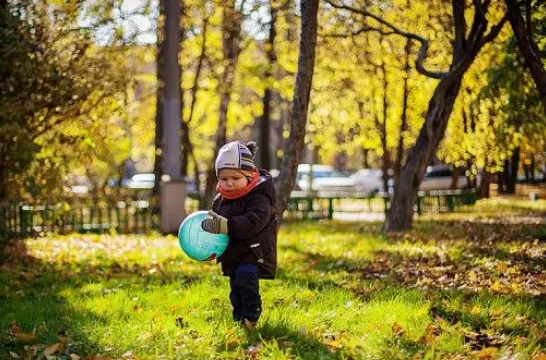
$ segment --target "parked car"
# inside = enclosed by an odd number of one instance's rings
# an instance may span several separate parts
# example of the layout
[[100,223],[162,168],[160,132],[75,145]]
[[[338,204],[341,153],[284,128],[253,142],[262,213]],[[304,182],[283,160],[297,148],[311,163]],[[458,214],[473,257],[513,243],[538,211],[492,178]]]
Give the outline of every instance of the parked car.
[[354,179],[328,165],[318,164],[299,164],[298,167],[296,177],[296,191],[300,191],[300,194],[304,194],[309,192],[309,190],[316,191],[319,196],[345,196],[349,194],[353,194],[355,191]]
[[[132,189],[153,189],[155,182],[155,175],[152,173],[139,173],[141,174],[136,174],[126,181],[121,183],[127,188]],[[197,188],[195,179],[188,177],[186,179],[186,188],[187,194],[197,196],[199,195]]]
[[127,181],[125,185],[127,188],[134,189],[151,189],[154,187],[155,181],[155,177],[154,173],[141,173],[133,175],[128,181]]
[[86,176],[82,175],[70,174],[64,180],[64,185],[65,191],[77,195],[85,195],[90,192],[92,188],[92,184],[90,180]]
[[[467,177],[463,175],[462,176],[458,176],[454,179],[452,169],[447,165],[434,165],[427,167],[424,177],[420,185],[419,190],[422,191],[441,190],[456,189],[461,189],[466,188],[469,186]],[[456,180],[455,186],[453,187],[454,180]]]
[[[350,177],[354,179],[356,192],[360,196],[371,196],[379,192],[383,191],[383,172],[381,169],[369,168],[365,168],[359,170],[351,175]],[[393,186],[393,180],[391,174],[389,174],[388,185],[389,188],[388,191],[391,191]]]

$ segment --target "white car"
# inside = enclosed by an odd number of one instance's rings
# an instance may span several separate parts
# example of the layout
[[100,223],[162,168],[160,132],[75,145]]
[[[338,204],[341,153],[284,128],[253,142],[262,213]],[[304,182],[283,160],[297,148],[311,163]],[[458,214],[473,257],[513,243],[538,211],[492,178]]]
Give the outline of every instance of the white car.
[[154,187],[155,183],[155,177],[154,173],[139,173],[141,174],[136,174],[131,177],[127,182],[126,185],[127,188],[136,189],[151,189]]
[[[355,183],[355,187],[356,191],[359,196],[371,196],[383,190],[383,173],[381,169],[369,168],[365,168],[359,170],[351,175],[350,177],[354,179]],[[389,176],[388,183],[391,189],[393,185],[393,181],[391,176]]]
[[468,180],[466,176],[457,176],[455,186],[453,186],[453,173],[449,166],[445,165],[434,165],[428,167],[419,188],[420,191],[442,190],[457,189],[463,189],[469,187]]
[[299,164],[297,170],[295,195],[301,194],[302,195],[309,194],[311,189],[312,191],[316,191],[319,196],[346,196],[354,194],[355,190],[354,179],[335,169],[331,165],[315,164]]

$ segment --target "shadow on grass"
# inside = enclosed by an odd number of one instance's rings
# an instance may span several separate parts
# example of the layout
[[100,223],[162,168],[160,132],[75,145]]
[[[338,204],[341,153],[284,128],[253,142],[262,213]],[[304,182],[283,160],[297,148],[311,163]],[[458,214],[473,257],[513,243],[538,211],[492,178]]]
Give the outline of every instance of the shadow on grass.
[[[546,269],[544,258],[544,239],[536,236],[545,233],[541,226],[523,226],[516,224],[483,224],[460,221],[426,221],[420,220],[413,231],[403,235],[386,235],[379,233],[379,224],[313,223],[318,227],[317,236],[346,234],[344,245],[349,249],[357,245],[359,239],[351,235],[358,233],[369,233],[382,238],[386,246],[373,254],[371,259],[332,255],[325,251],[306,251],[304,245],[281,246],[279,251],[294,251],[300,255],[308,269],[318,273],[347,274],[360,280],[343,283],[319,276],[312,278],[305,272],[279,271],[279,281],[290,281],[314,291],[341,288],[365,303],[377,298],[395,296],[409,289],[419,289],[423,294],[423,301],[430,305],[430,320],[438,318],[452,324],[458,323],[477,331],[490,327],[491,323],[500,320],[487,312],[473,312],[471,305],[481,306],[503,301],[508,311],[512,303],[526,320],[506,321],[495,329],[505,334],[518,334],[528,338],[540,332],[546,315],[546,300],[543,292],[537,296],[518,295],[511,293],[493,293],[485,282],[475,289],[460,289],[458,284],[444,281],[453,279],[455,274],[465,275],[469,268],[487,280],[492,268],[484,262],[473,262],[478,258],[487,257],[518,265],[521,271],[534,271],[540,280]],[[57,331],[66,331],[71,334],[74,341],[83,344],[74,351],[79,355],[105,353],[107,349],[85,336],[90,329],[82,329],[82,324],[107,324],[108,319],[99,312],[83,311],[72,306],[63,295],[67,292],[78,291],[88,283],[99,282],[113,289],[119,284],[129,284],[145,289],[149,286],[175,283],[187,287],[204,277],[196,273],[183,274],[179,271],[164,271],[160,269],[117,262],[113,257],[95,262],[51,263],[27,256],[19,241],[2,265],[0,275],[0,327],[7,330],[11,321],[17,321],[23,331],[30,331],[35,327],[45,323],[47,330],[37,334],[37,344],[51,345],[57,342]],[[318,337],[298,331],[282,323],[270,324],[265,322],[258,335],[250,333],[249,342],[259,341],[259,335],[273,348],[266,350],[295,354],[301,359],[342,359],[341,354],[334,351]],[[395,247],[401,242],[433,244],[440,242],[445,246],[432,246],[432,254],[412,254]],[[23,350],[22,344],[11,342],[4,331],[0,336],[0,358],[10,358],[10,351],[17,353]],[[466,257],[451,260],[448,249],[457,246]],[[401,342],[397,346],[413,351],[417,343]],[[418,281],[427,278],[432,279],[429,283],[419,285]],[[447,251],[447,257],[440,256],[439,251]],[[542,339],[539,343],[544,347],[546,340]],[[537,242],[538,250],[530,245]],[[524,275],[522,280],[529,281]]]
[[[358,299],[367,302],[382,297],[396,296],[412,288],[422,292],[424,302],[429,304],[431,321],[444,321],[450,324],[458,324],[479,334],[486,329],[508,336],[534,339],[542,347],[546,346],[546,338],[535,334],[542,333],[546,316],[546,244],[545,240],[546,224],[503,223],[501,218],[484,223],[452,220],[419,220],[412,231],[398,234],[383,234],[376,230],[375,225],[339,223],[325,223],[319,232],[325,236],[332,233],[339,235],[347,234],[347,249],[355,246],[354,232],[368,231],[383,238],[385,246],[374,252],[372,260],[359,258],[348,258],[343,255],[333,256],[324,251],[319,253],[302,250],[303,246],[288,246],[284,249],[297,252],[309,263],[309,268],[318,273],[339,273],[357,277],[362,281],[342,284],[319,278],[315,281],[310,281],[303,275],[286,275],[287,280],[296,281],[302,286],[308,286],[311,290],[332,287],[342,287]],[[397,345],[412,348],[418,345],[401,343]]]
[[[300,331],[294,331],[293,328],[284,324],[266,322],[256,330],[247,332],[247,338],[248,346],[246,350],[248,356],[248,349],[259,344],[259,352],[262,354],[271,354],[273,358],[291,358],[296,355],[298,359],[305,360],[311,360],[322,359],[337,360],[346,359],[348,355],[338,351],[336,343],[333,340],[325,337],[322,342],[314,336],[305,333],[303,329]],[[226,343],[217,349],[219,353],[224,349],[230,347]],[[250,355],[249,358],[254,358]]]
[[[14,239],[7,242],[3,248],[0,281],[0,326],[3,330],[0,336],[0,359],[7,359],[16,357],[32,359],[41,357],[45,347],[58,343],[58,333],[69,333],[74,340],[85,344],[85,348],[71,348],[75,354],[100,352],[99,346],[87,339],[78,324],[81,318],[89,316],[73,308],[60,293],[73,285],[73,281],[77,278],[68,279],[62,265],[58,266],[40,260],[28,255],[23,240]],[[34,333],[35,337],[34,341],[18,341],[11,330],[14,324],[24,333]],[[103,318],[97,316],[95,320],[103,323]],[[34,347],[34,357],[31,351]]]
[[[5,246],[3,261],[0,267],[0,336],[0,359],[9,359],[17,357],[28,359],[41,359],[44,349],[59,342],[58,334],[69,334],[71,345],[69,352],[84,357],[120,351],[110,349],[91,340],[85,333],[96,331],[93,327],[102,328],[110,322],[101,310],[84,310],[80,307],[76,308],[67,301],[66,294],[79,292],[81,297],[106,295],[111,291],[115,291],[119,288],[134,286],[144,290],[148,287],[176,283],[185,288],[198,281],[201,277],[197,275],[183,275],[179,272],[171,271],[150,271],[150,266],[131,265],[121,264],[113,259],[103,259],[99,261],[67,262],[48,262],[29,255],[22,240],[12,240]],[[26,342],[19,341],[10,332],[11,327],[15,322],[23,333],[35,333],[35,340]],[[103,286],[98,290],[99,294],[92,294],[82,290],[84,286],[99,283]],[[35,350],[35,356],[28,355]]]

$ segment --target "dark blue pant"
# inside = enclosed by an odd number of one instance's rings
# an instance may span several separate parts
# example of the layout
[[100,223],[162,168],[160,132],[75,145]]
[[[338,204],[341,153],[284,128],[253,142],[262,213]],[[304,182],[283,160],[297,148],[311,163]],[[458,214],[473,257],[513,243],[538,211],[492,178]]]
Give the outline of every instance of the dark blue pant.
[[259,283],[258,270],[256,266],[239,266],[233,275],[230,276],[230,288],[231,290],[229,295],[233,310],[233,319],[238,322],[240,322],[246,319],[253,323],[257,323],[262,311],[262,304],[259,289]]

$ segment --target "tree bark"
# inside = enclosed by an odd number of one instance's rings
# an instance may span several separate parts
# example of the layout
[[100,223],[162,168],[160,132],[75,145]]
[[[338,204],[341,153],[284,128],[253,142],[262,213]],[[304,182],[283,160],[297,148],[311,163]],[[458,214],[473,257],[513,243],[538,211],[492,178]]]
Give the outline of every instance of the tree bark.
[[477,191],[478,199],[482,199],[491,197],[490,196],[490,187],[492,174],[489,173],[484,170],[479,175],[479,181],[477,181]]
[[401,169],[403,163],[404,149],[404,134],[407,130],[408,127],[407,122],[407,114],[409,94],[410,92],[408,83],[409,79],[410,65],[409,58],[411,51],[411,41],[407,38],[406,43],[404,48],[405,72],[403,87],[402,109],[398,143],[397,144],[395,161],[393,167],[393,175],[396,183],[398,181]]
[[[222,49],[223,53],[224,67],[220,84],[220,100],[218,129],[216,135],[216,141],[214,154],[217,155],[221,147],[226,143],[227,129],[227,116],[238,59],[240,51],[240,36],[242,16],[241,12],[236,8],[234,0],[230,0],[224,3],[222,28],[223,38]],[[205,192],[200,205],[201,208],[210,208],[215,191],[216,177],[213,158],[213,162],[207,172],[207,176]]]
[[440,82],[430,101],[424,125],[419,134],[416,143],[409,152],[405,163],[400,174],[401,181],[397,183],[384,226],[385,231],[400,231],[412,229],[414,206],[417,200],[418,189],[424,175],[425,170],[444,135],[450,115],[462,81],[463,73],[458,73]]
[[270,14],[271,18],[270,23],[269,34],[266,47],[266,56],[268,60],[266,75],[267,85],[264,92],[263,101],[263,113],[260,118],[259,127],[260,136],[259,137],[260,154],[259,165],[263,168],[269,170],[272,168],[271,163],[271,128],[272,106],[274,91],[271,85],[271,79],[274,75],[273,68],[276,66],[277,58],[275,51],[277,9],[274,0],[270,0]]
[[157,34],[156,49],[157,53],[156,58],[156,75],[157,79],[156,92],[155,134],[154,141],[155,146],[154,169],[155,179],[156,179],[153,190],[153,196],[158,197],[160,192],[159,181],[163,173],[163,109],[164,93],[165,71],[165,0],[159,0],[159,12],[157,30]]
[[284,156],[282,163],[280,172],[276,186],[277,190],[277,198],[276,209],[279,225],[282,221],[283,215],[287,205],[287,201],[294,186],[297,167],[304,148],[304,140],[306,127],[310,93],[314,71],[317,39],[317,19],[319,0],[301,0],[301,28],[298,64],[294,96],[292,106],[289,137],[284,146]]
[[165,73],[164,92],[163,135],[163,174],[168,176],[173,180],[180,180],[180,148],[181,110],[181,71],[179,61],[180,39],[180,3],[176,0],[165,0]]
[[519,167],[520,152],[520,147],[516,147],[510,159],[505,160],[502,175],[499,180],[499,185],[501,188],[501,192],[507,194],[515,194],[517,177],[517,171]]
[[388,87],[387,72],[384,62],[383,61],[379,67],[381,69],[383,90],[382,99],[382,121],[376,118],[377,125],[380,130],[380,139],[383,152],[382,157],[382,187],[385,192],[388,192],[388,173],[391,167],[391,157],[390,150],[388,146],[387,136],[388,136],[387,128],[388,114],[388,110],[387,91]]

